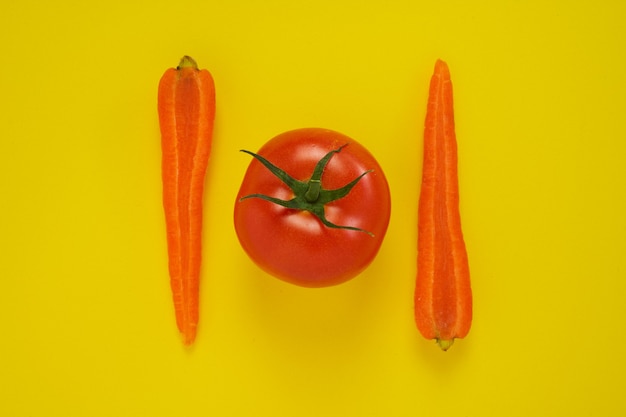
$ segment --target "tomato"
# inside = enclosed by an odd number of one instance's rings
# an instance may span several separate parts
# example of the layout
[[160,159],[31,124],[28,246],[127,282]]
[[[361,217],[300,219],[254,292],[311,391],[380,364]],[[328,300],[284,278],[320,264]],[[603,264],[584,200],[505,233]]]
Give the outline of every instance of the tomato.
[[390,218],[390,194],[388,184],[382,169],[370,152],[353,139],[335,131],[318,128],[306,128],[284,132],[269,141],[255,154],[246,150],[253,158],[246,172],[235,203],[234,224],[238,238],[245,252],[264,271],[287,282],[306,287],[324,287],[340,284],[358,275],[373,261],[383,241]]

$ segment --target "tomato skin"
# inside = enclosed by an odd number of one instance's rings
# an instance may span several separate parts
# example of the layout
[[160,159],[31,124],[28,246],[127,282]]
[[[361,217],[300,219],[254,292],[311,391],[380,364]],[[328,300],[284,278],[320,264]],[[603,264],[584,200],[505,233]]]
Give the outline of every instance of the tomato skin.
[[356,227],[371,232],[373,236],[362,231],[331,228],[326,226],[310,212],[286,208],[274,203],[257,198],[240,199],[251,194],[262,194],[286,200],[293,198],[293,191],[256,159],[251,160],[235,202],[234,221],[236,232],[242,247],[252,260],[264,271],[285,281],[304,287],[324,287],[340,284],[354,277],[364,270],[376,256],[384,238],[390,218],[390,194],[388,184],[381,167],[370,153],[356,141],[338,132],[319,128],[305,128],[285,132],[268,141],[257,153],[285,171],[297,180],[308,181],[317,163],[329,152],[348,144],[331,158],[321,178],[322,188],[327,189],[340,188],[370,169],[346,196],[325,205],[326,219],[337,225]]

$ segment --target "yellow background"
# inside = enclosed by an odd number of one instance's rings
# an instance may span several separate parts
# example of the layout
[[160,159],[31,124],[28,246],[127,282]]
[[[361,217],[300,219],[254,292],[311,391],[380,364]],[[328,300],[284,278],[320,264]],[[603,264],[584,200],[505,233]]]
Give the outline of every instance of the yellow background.
[[[0,192],[0,416],[433,416],[624,415],[626,276],[626,126],[625,5],[618,1],[475,1],[199,1],[5,2],[0,7]],[[393,212],[386,240],[371,268],[346,285],[318,290],[298,288],[265,275],[242,253],[231,223],[235,194],[250,159],[238,149],[256,150],[274,134],[307,125],[339,130],[366,145],[385,169],[392,192]],[[412,316],[416,245],[416,211],[421,165],[422,132],[429,79],[437,57],[448,61],[454,82],[463,226],[470,258],[475,304],[473,330],[445,353],[417,333]],[[164,69],[175,66],[183,54],[191,55],[216,78],[218,110],[212,158],[207,181],[199,336],[192,349],[183,348],[176,330],[168,280],[161,193],[156,89]]]

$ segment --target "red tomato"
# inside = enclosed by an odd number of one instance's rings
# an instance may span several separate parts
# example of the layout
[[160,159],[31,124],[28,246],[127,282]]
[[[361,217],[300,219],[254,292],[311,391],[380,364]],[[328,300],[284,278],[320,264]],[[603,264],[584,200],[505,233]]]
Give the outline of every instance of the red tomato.
[[[258,266],[270,274],[290,283],[307,287],[323,287],[339,284],[353,278],[365,269],[375,257],[385,236],[390,216],[390,194],[388,184],[380,165],[364,147],[349,137],[334,131],[318,128],[305,128],[282,133],[269,141],[255,154],[245,151],[254,157],[247,170],[237,197],[234,213],[235,230],[243,249]],[[282,179],[277,176],[281,169],[285,173]],[[273,173],[270,167],[277,168]]]

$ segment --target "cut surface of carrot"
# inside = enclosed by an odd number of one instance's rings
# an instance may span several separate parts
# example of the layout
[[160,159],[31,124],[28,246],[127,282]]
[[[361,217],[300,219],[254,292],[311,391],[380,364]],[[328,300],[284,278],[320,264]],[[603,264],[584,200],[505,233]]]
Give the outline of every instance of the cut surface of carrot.
[[469,331],[472,319],[472,302],[468,258],[461,228],[457,163],[457,145],[455,132],[452,85],[448,66],[444,61],[438,60],[431,79],[424,133],[423,170],[418,210],[418,254],[415,296],[415,319],[418,330],[426,339],[434,339],[445,352],[453,343],[455,338],[464,338]]
[[170,282],[173,296],[177,326],[181,334],[185,345],[191,345],[195,340],[199,316],[199,296],[202,224],[202,204],[206,171],[210,154],[215,113],[215,91],[213,78],[207,70],[199,70],[196,62],[186,55],[181,60],[177,68],[171,68],[165,71],[160,81],[158,89],[158,111],[161,135],[162,163],[163,203],[165,214]]

